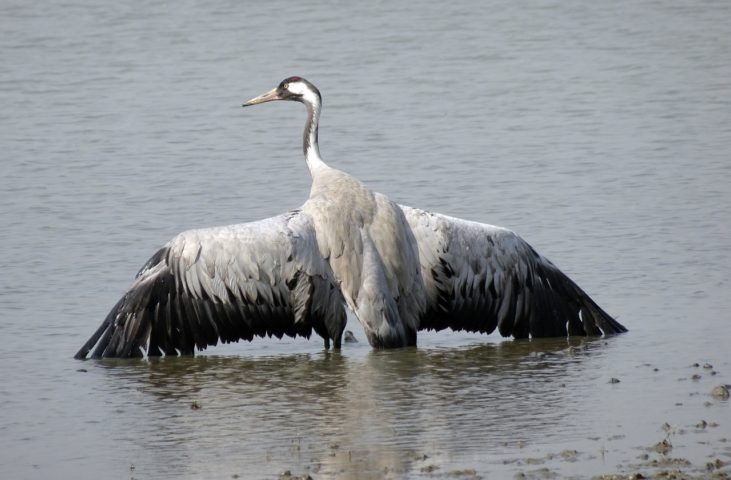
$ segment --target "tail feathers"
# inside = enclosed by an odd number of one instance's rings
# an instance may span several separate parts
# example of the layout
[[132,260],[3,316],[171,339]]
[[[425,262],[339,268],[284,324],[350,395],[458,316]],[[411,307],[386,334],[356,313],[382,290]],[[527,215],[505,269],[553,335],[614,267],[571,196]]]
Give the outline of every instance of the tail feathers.
[[383,262],[369,234],[365,228],[361,228],[360,234],[363,245],[363,254],[360,281],[360,285],[355,300],[354,311],[364,330],[371,346],[377,348],[397,348],[416,344],[416,331],[412,326],[404,322],[399,312],[397,303],[389,287]]

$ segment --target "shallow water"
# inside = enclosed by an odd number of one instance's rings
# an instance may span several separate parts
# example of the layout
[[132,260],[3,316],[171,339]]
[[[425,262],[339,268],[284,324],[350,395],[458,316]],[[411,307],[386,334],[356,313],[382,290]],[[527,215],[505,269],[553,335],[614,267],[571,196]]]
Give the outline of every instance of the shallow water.
[[[727,2],[630,2],[589,7],[585,2],[465,3],[452,6],[430,1],[403,7],[386,2],[355,6],[272,2],[243,6],[236,2],[106,3],[83,0],[77,3],[4,1],[0,7],[0,93],[1,111],[0,239],[3,275],[0,279],[0,475],[4,478],[169,478],[271,478],[286,470],[319,478],[365,477],[580,476],[614,472],[647,474],[679,466],[650,463],[684,457],[683,471],[701,476],[707,461],[731,462],[730,403],[709,396],[713,386],[731,382],[728,351],[731,255],[731,32]],[[325,96],[320,136],[323,158],[401,203],[512,228],[557,264],[631,331],[612,339],[518,342],[461,333],[423,334],[418,349],[372,352],[354,320],[349,326],[362,341],[338,353],[324,352],[319,341],[269,339],[209,349],[202,357],[154,361],[80,362],[71,359],[156,248],[182,229],[260,219],[302,205],[310,184],[301,154],[302,106],[284,103],[243,110],[237,105],[295,73],[316,83]],[[665,457],[645,449],[666,438],[675,446]]]

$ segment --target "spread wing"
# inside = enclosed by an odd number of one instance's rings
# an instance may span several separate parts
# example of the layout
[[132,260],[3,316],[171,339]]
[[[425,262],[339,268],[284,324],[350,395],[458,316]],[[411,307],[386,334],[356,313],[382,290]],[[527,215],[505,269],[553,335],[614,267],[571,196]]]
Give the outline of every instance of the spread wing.
[[420,324],[420,329],[451,329],[490,333],[497,328],[502,335],[519,338],[576,335],[591,335],[620,333],[627,330],[604,311],[568,277],[515,233],[503,228],[459,219],[408,207],[402,207],[418,243],[421,267],[427,293],[428,311]]
[[125,357],[185,354],[222,342],[232,342],[257,336],[310,336],[312,329],[324,338],[326,348],[331,338],[338,348],[346,321],[343,298],[330,267],[320,255],[310,217],[300,211],[295,211],[257,222],[183,232],[162,247],[144,266],[127,292],[113,308],[100,327],[78,352],[75,358],[85,358],[93,347],[92,357]]

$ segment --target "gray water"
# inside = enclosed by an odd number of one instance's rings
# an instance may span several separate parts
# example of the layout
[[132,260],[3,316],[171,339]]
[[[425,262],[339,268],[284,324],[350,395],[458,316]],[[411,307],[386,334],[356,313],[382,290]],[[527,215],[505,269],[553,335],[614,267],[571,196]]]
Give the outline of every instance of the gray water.
[[[165,2],[34,2],[3,0],[0,4],[0,206],[0,478],[273,478],[285,470],[318,478],[506,477],[519,473],[541,477],[661,471],[663,460],[687,459],[683,471],[702,476],[708,461],[731,462],[731,415],[729,402],[710,397],[713,386],[731,382],[731,287],[731,8],[728,2],[478,2],[361,2],[355,6],[333,3],[202,1]],[[322,351],[320,340],[264,339],[212,348],[201,357],[138,361],[76,361],[71,359],[156,248],[183,229],[263,219],[304,203],[310,182],[301,153],[302,106],[284,102],[243,110],[238,105],[294,74],[309,78],[324,94],[320,139],[323,158],[401,203],[512,228],[558,265],[631,331],[613,339],[518,342],[462,333],[423,334],[418,349],[371,351],[356,321],[348,325],[361,340],[337,353]],[[675,447],[665,457],[645,449],[666,437]]]

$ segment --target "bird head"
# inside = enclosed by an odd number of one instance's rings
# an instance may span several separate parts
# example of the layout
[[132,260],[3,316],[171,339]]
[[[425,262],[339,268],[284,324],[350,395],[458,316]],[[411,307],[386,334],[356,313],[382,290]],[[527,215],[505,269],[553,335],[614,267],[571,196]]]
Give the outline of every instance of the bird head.
[[242,104],[243,107],[254,105],[277,100],[284,100],[297,101],[302,103],[319,104],[321,100],[320,94],[317,88],[313,84],[302,78],[297,76],[293,76],[285,79],[275,88]]

